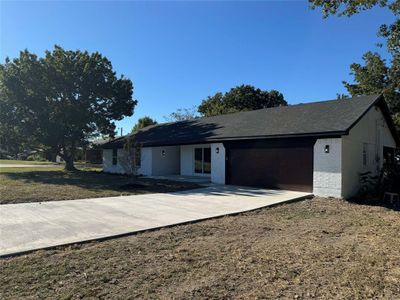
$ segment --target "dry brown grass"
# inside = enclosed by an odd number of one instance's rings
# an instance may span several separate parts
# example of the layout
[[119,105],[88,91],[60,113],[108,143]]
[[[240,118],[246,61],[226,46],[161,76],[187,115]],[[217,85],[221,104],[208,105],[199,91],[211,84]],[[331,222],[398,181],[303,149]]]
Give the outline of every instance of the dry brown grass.
[[120,299],[137,298],[268,298],[272,299],[283,298],[354,299],[375,298],[400,299],[400,213],[383,208],[357,205],[340,200],[317,198],[260,210],[254,212],[149,232],[107,241],[40,251],[27,255],[0,260],[0,299],[39,298],[115,298]]
[[160,192],[170,192],[198,187],[198,185],[190,183],[182,183],[171,181],[146,179],[142,178],[133,182],[144,186],[142,187],[127,189],[122,188],[123,185],[132,182],[132,179],[125,176],[107,174],[91,169],[86,169],[76,172],[65,172],[59,167],[51,167],[47,168],[4,168],[0,170],[0,204],[65,200],[105,197],[136,194]]

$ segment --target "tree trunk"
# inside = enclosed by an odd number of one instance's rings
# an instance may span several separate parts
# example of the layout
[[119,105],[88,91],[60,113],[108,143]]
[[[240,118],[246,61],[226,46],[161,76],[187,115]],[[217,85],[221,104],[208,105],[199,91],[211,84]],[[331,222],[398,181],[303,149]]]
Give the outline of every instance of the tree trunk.
[[65,157],[63,158],[65,161],[65,165],[64,169],[67,171],[76,171],[76,169],[74,165],[74,162],[73,157],[67,156],[69,157]]

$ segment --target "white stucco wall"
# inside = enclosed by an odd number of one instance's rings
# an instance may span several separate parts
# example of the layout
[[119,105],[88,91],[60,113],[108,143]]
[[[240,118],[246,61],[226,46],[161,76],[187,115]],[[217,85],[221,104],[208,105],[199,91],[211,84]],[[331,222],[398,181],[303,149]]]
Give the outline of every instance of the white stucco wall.
[[143,147],[141,150],[141,165],[138,171],[139,174],[142,175],[147,176],[151,176],[152,174],[152,147]]
[[[342,197],[347,198],[353,196],[357,193],[360,187],[360,183],[359,174],[368,171],[375,175],[379,173],[383,164],[383,147],[390,147],[395,148],[396,144],[380,109],[373,106],[365,115],[350,131],[348,136],[343,136],[342,150],[343,154],[342,161],[342,171],[343,175],[342,188]],[[367,166],[363,165],[363,144],[367,143]]]
[[[152,155],[152,174],[150,174],[154,176],[161,175],[180,175],[180,146],[166,146],[164,147],[151,147]],[[162,154],[164,150],[164,155]]]
[[102,152],[102,161],[103,171],[105,172],[109,172],[110,166],[112,163],[112,150],[110,149],[103,149]]
[[[313,195],[327,197],[329,196],[334,197],[341,197],[342,177],[342,138],[330,138],[328,139],[318,139],[314,146],[314,161],[313,184]],[[329,144],[329,153],[325,153],[325,146]]]
[[123,174],[126,172],[125,171],[121,164],[121,158],[122,158],[124,154],[123,149],[118,149],[117,155],[118,157],[116,166],[112,164],[112,156],[113,150],[111,149],[103,149],[103,171],[105,172],[112,173]]
[[[215,143],[211,144],[211,182],[219,184],[225,184],[225,149],[223,144],[221,143]],[[219,151],[217,152],[217,147]]]
[[[176,175],[180,174],[180,146],[166,146],[164,147],[143,147],[141,150],[141,165],[138,170],[138,174],[146,176],[167,175]],[[124,149],[118,149],[118,160],[116,165],[112,165],[112,149],[103,149],[103,168],[104,172],[113,173],[124,174],[125,170],[122,165],[124,162]]]
[[[395,142],[382,113],[378,107],[372,107],[354,127],[350,130],[349,134],[341,138],[329,139],[318,139],[314,147],[314,167],[313,194],[320,196],[328,196],[348,198],[354,196],[359,191],[360,185],[360,173],[369,171],[374,175],[378,175],[383,164],[383,147],[396,147]],[[363,164],[363,149],[365,143],[367,146],[367,165]],[[324,153],[325,145],[330,145],[330,153]]]
[[193,176],[194,174],[194,146],[192,145],[182,145],[181,147],[180,168],[180,174],[184,176]]

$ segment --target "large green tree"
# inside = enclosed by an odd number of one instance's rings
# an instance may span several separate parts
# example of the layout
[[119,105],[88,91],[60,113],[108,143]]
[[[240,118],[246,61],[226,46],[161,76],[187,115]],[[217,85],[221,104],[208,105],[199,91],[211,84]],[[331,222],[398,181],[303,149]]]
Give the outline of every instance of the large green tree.
[[263,108],[287,105],[282,94],[276,90],[266,91],[256,88],[250,85],[240,85],[223,94],[224,93],[219,92],[212,96],[210,96],[206,99],[202,101],[201,105],[198,108],[199,113],[206,117],[235,112],[259,109]]
[[137,123],[133,127],[131,132],[134,133],[141,129],[151,125],[155,125],[158,124],[157,121],[148,116],[144,116],[144,117],[138,119]]
[[6,155],[10,155],[14,157],[25,150],[32,149],[32,147],[29,147],[32,141],[26,139],[21,135],[18,127],[3,123],[0,123],[0,158]]
[[18,128],[18,132],[27,140],[32,139],[37,143],[43,145],[62,157],[66,161],[65,169],[74,170],[74,156],[76,148],[88,142],[93,137],[101,134],[113,135],[115,128],[114,120],[120,120],[125,116],[131,116],[137,102],[132,97],[133,89],[132,82],[122,76],[117,77],[109,60],[98,52],[90,53],[86,51],[68,51],[56,45],[52,51],[46,51],[44,57],[40,58],[27,50],[20,52],[19,57],[12,60],[7,58],[5,63],[0,65],[0,123],[7,127],[12,126]]
[[347,16],[351,16],[362,11],[370,9],[377,6],[388,9],[395,15],[395,21],[391,24],[382,24],[378,31],[378,36],[384,38],[386,47],[391,56],[388,62],[377,53],[368,52],[363,55],[364,64],[354,63],[350,66],[351,73],[354,77],[354,83],[343,82],[349,93],[353,96],[368,94],[384,93],[397,126],[400,130],[400,21],[399,17],[400,13],[400,0],[344,0],[332,1],[310,0],[311,5],[314,9],[321,8],[325,17],[332,15]]
[[349,93],[353,96],[369,94],[376,94],[383,93],[391,111],[396,125],[400,128],[400,59],[392,59],[391,66],[387,65],[386,61],[377,53],[368,52],[363,55],[364,64],[354,63],[350,66],[352,76],[353,74],[355,83],[350,83],[345,81],[343,82]]

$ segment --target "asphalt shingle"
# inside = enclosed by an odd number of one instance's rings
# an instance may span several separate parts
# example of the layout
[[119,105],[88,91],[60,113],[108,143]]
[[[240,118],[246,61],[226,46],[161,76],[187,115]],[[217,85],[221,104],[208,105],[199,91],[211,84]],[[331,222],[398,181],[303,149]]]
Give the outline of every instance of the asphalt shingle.
[[[297,136],[343,135],[373,105],[379,99],[380,95],[370,95],[338,100],[333,100],[301,104],[270,108],[249,111],[171,123],[167,123],[146,127],[134,135],[134,139],[146,146],[170,145],[196,143],[226,140],[246,139]],[[121,143],[125,138],[121,138],[107,144],[105,148],[113,147]]]

